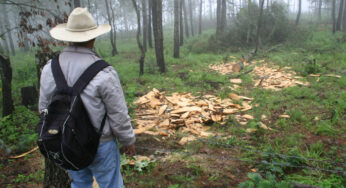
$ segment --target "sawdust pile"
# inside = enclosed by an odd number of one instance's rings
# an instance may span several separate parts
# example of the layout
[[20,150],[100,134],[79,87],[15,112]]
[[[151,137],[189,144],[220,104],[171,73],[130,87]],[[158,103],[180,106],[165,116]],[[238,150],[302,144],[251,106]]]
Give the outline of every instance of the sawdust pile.
[[[172,96],[166,96],[165,92],[161,92],[156,89],[154,89],[134,102],[137,107],[135,112],[137,117],[136,121],[138,125],[137,129],[135,129],[136,134],[140,134],[144,133],[146,134],[168,136],[175,134],[176,131],[181,131],[185,133],[191,133],[199,137],[207,137],[214,134],[206,131],[211,127],[204,125],[206,124],[214,122],[224,123],[230,114],[234,114],[240,112],[244,112],[253,108],[250,104],[253,99],[243,96],[239,96],[235,94],[230,94],[230,98],[224,99],[223,100],[213,95],[205,95],[200,97],[192,96],[191,93],[173,93]],[[246,121],[246,119],[253,117],[243,117],[239,115],[239,121]],[[242,99],[241,105],[232,102]],[[186,141],[191,141],[194,137],[185,137]]]
[[297,80],[303,77],[297,76],[295,72],[291,70],[291,67],[287,67],[279,68],[279,66],[269,67],[265,64],[262,64],[262,66],[255,66],[253,73],[259,78],[255,79],[254,78],[255,83],[255,87],[261,87],[265,89],[268,89],[279,90],[283,88],[292,87],[298,85],[308,86],[310,84],[307,82]]

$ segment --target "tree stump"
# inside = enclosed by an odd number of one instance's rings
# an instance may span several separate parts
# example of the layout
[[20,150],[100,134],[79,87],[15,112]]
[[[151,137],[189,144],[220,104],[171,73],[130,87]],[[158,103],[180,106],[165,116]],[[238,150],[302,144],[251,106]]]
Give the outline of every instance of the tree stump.
[[26,87],[22,87],[21,90],[22,104],[27,107],[30,105],[32,105],[36,104],[36,103],[38,99],[38,94],[35,87],[33,86],[28,86]]
[[3,105],[3,109],[2,113],[3,117],[9,115],[13,113],[14,109],[13,101],[12,96],[12,90],[11,86],[12,78],[12,70],[9,58],[0,54],[0,70],[2,85],[2,89],[3,101],[2,99]]

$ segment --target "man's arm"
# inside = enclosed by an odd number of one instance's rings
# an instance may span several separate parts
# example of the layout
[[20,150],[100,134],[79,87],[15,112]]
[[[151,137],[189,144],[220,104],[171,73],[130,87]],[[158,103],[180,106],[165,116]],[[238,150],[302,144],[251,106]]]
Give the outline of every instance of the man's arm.
[[136,139],[134,131],[131,124],[129,114],[128,116],[128,111],[119,78],[115,70],[111,67],[108,67],[103,70],[104,74],[102,79],[103,81],[98,90],[101,97],[105,105],[106,110],[109,123],[111,129],[113,133],[117,138],[120,143],[125,146],[130,146],[134,144]]

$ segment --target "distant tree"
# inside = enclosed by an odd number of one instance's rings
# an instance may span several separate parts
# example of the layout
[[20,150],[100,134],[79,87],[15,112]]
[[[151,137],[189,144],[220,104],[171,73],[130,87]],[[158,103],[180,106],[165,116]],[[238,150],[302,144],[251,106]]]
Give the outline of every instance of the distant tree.
[[296,25],[299,25],[300,17],[301,14],[302,0],[298,0],[299,2],[298,8],[298,12],[296,20]]
[[14,110],[14,106],[12,96],[12,84],[11,86],[12,80],[12,68],[10,63],[10,59],[4,55],[0,53],[0,71],[2,87],[2,107],[3,105],[2,113],[2,117],[12,114]]
[[332,0],[332,16],[331,14],[332,18],[332,32],[335,33],[336,31],[336,21],[335,14],[336,4],[336,0]]
[[220,28],[221,32],[224,32],[226,27],[227,22],[226,19],[227,11],[226,0],[222,0],[221,14],[220,19]]
[[200,0],[199,13],[199,34],[203,33],[202,32],[202,12],[203,4],[203,0]]
[[194,36],[194,26],[193,21],[194,23],[193,18],[193,10],[192,1],[190,0],[188,0],[189,6],[190,21],[191,31],[191,35]]
[[221,32],[221,27],[220,29],[221,23],[221,5],[222,7],[221,2],[221,0],[217,0],[217,8],[216,15],[217,19],[216,28],[216,35],[219,35]]
[[183,19],[183,0],[180,0],[179,9],[179,19],[180,27],[179,25],[180,29],[179,31],[180,41],[179,39],[180,46],[182,46],[184,42],[184,34]]
[[147,49],[147,41],[148,35],[147,31],[148,33],[148,28],[147,28],[148,23],[147,6],[147,1],[145,0],[140,1],[142,2],[142,9],[143,25],[143,47],[145,52]]
[[147,32],[148,34],[148,43],[150,48],[154,47],[152,45],[152,0],[148,0],[148,7],[149,11],[148,18],[148,28],[147,26],[148,32]]
[[157,66],[158,64],[161,73],[162,73],[166,72],[164,59],[163,48],[163,39],[162,20],[162,0],[152,0],[152,15],[153,27],[155,43],[155,47]]
[[9,48],[8,43],[6,39],[5,34],[7,33],[2,24],[0,24],[0,31],[1,35],[0,33],[0,38],[2,38],[3,40],[0,39],[1,43],[2,42],[5,49],[7,55],[9,52]]
[[180,40],[179,33],[180,29],[179,28],[179,0],[174,0],[174,48],[173,57],[175,58],[179,58],[179,49],[180,43],[179,38]]
[[345,32],[346,32],[346,3],[345,1],[344,6],[343,20],[343,25],[342,23],[343,27],[342,31]]
[[[105,0],[106,9],[107,17],[108,22],[111,27],[110,36],[110,40],[112,48],[112,54],[113,56],[117,54],[118,54],[118,52],[116,44],[116,33],[114,21],[114,16],[113,11],[111,15],[111,12],[113,9],[112,6],[113,5],[108,3],[108,0]],[[111,8],[112,10],[110,10]]]
[[183,7],[184,16],[185,30],[186,37],[189,37],[189,32],[188,21],[187,16],[188,18],[187,13],[186,7],[185,0],[182,0],[182,7],[183,5],[182,9]]
[[321,14],[322,8],[322,0],[319,0],[318,5],[318,19],[320,23],[322,18],[322,12]]
[[344,0],[340,0],[340,3],[338,15],[336,25],[336,31],[341,31],[342,16],[343,12],[344,4]]
[[257,28],[256,41],[255,53],[257,53],[259,42],[260,34],[262,23],[263,8],[264,4],[264,0],[260,0],[260,15],[259,15]]
[[[141,53],[140,60],[139,58],[140,70],[140,75],[143,75],[144,73],[144,64],[145,54],[145,50],[142,44],[140,39],[141,33],[141,21],[140,16],[141,18],[140,12],[137,5],[136,0],[132,0],[133,5],[136,12],[137,18],[137,24],[138,28],[137,29],[137,33],[136,37],[138,48],[140,49]],[[144,2],[146,1],[142,1],[142,3]],[[144,27],[143,30],[145,31]],[[144,11],[143,13],[145,13]]]

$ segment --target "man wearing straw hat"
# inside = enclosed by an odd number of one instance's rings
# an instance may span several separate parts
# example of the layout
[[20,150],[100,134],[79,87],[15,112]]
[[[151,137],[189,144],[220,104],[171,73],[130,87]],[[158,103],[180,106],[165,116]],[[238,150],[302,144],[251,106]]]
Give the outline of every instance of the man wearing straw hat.
[[[84,188],[92,186],[94,176],[101,188],[119,187],[123,187],[123,182],[120,170],[120,155],[116,140],[124,147],[120,148],[130,155],[134,155],[134,149],[135,135],[131,125],[129,116],[120,81],[116,72],[110,65],[98,73],[90,82],[80,95],[92,123],[95,128],[99,128],[105,113],[107,113],[105,123],[96,156],[92,164],[85,168],[78,171],[68,171],[72,181],[71,188]],[[107,24],[97,26],[95,21],[86,8],[76,8],[71,13],[66,24],[62,24],[58,25],[50,31],[50,35],[55,39],[62,41],[70,42],[70,45],[63,50],[59,57],[60,66],[68,85],[72,86],[85,70],[92,64],[101,58],[92,50],[94,46],[95,38],[110,31],[111,27]],[[42,70],[40,87],[39,110],[46,109],[49,104],[56,87],[51,67],[51,60]]]

